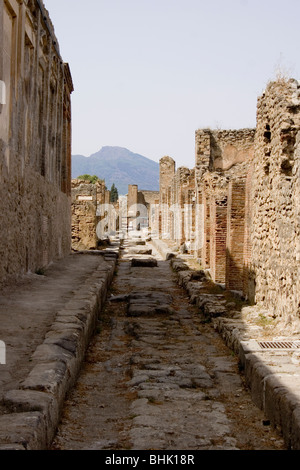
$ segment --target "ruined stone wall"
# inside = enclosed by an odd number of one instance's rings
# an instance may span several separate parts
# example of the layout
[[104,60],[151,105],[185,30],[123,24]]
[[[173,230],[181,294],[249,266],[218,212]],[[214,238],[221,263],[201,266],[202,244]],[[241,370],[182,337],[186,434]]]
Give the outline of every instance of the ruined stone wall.
[[141,194],[146,205],[152,205],[159,204],[159,201],[160,195],[159,191],[141,190],[139,190],[140,195]]
[[[258,100],[256,129],[227,130],[200,129],[196,131],[195,166],[194,173],[185,168],[175,169],[174,161],[168,157],[161,160],[161,175],[160,204],[165,205],[161,217],[161,237],[169,233],[171,242],[176,239],[175,227],[180,233],[180,241],[193,240],[191,252],[197,257],[203,268],[208,269],[214,281],[222,284],[231,290],[242,292],[249,301],[262,306],[272,312],[275,317],[298,324],[300,312],[300,104],[300,82],[292,79],[272,82]],[[185,203],[193,201],[192,196],[196,202],[191,211],[193,233],[187,237],[183,221],[176,220],[170,208],[177,204],[182,209]]]
[[264,93],[258,100],[257,119],[257,130],[251,190],[252,205],[251,220],[251,237],[252,245],[251,268],[255,283],[254,288],[254,301],[272,311],[274,315],[286,321],[299,319],[300,309],[300,201],[299,197],[300,175],[300,83],[293,79],[288,81],[280,80],[269,84]]
[[255,129],[227,130],[219,130],[201,129],[196,132],[196,162],[195,175],[197,206],[195,248],[194,252],[203,267],[209,270],[213,280],[231,289],[243,291],[244,287],[245,227],[246,183],[248,168],[254,153]]
[[254,145],[255,129],[246,129],[236,130],[221,130],[201,129],[197,130],[195,135],[196,143],[195,147],[196,151],[196,177],[198,181],[201,180],[202,175],[208,171],[218,170],[216,169],[226,170],[230,169],[233,165],[249,161],[253,157]]
[[[88,250],[93,250],[97,248],[98,242],[97,226],[105,217],[105,215],[97,212],[99,205],[105,204],[106,199],[105,182],[100,180],[94,183],[78,179],[72,180],[72,249],[77,251]],[[103,222],[103,233],[105,230],[105,225]]]
[[1,234],[0,257],[0,281],[29,271],[33,272],[48,265],[52,260],[63,257],[71,251],[71,107],[70,96],[73,90],[73,86],[69,68],[61,59],[58,44],[50,18],[41,1],[29,0],[22,2],[15,0],[1,0],[0,5],[0,80],[5,86],[5,98],[0,105],[0,212]]
[[216,130],[211,132],[211,162],[213,169],[221,169],[225,171],[229,169],[234,165],[248,161],[253,157],[254,147],[254,140],[256,129],[241,129],[239,130]]

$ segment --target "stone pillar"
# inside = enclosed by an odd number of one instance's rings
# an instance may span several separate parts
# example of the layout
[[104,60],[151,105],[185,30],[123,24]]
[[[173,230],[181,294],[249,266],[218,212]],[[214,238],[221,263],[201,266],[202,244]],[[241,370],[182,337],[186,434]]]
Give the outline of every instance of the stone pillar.
[[195,161],[196,183],[201,181],[201,179],[204,173],[209,170],[210,166],[211,154],[211,131],[207,129],[198,129],[195,134]]
[[138,230],[137,224],[137,220],[138,212],[137,214],[138,196],[138,186],[136,185],[129,185],[128,188],[127,211],[128,209],[127,218],[127,227],[128,231],[134,230]]
[[77,251],[97,249],[97,244],[96,224],[97,220],[97,185],[80,180],[72,180],[72,248]]
[[171,231],[170,217],[169,208],[171,203],[170,199],[169,192],[173,179],[175,175],[175,162],[170,156],[164,156],[160,161],[160,207],[161,211],[160,222],[160,238],[169,238]]

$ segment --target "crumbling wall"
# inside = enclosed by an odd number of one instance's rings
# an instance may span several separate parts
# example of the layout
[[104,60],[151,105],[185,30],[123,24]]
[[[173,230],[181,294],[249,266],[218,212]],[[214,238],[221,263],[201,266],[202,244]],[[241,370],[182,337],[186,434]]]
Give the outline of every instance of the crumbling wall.
[[255,129],[227,130],[219,130],[201,129],[196,132],[196,166],[195,170],[196,180],[196,196],[197,202],[195,252],[203,267],[209,270],[212,278],[216,282],[222,284],[231,289],[243,291],[244,287],[245,225],[246,187],[247,173],[254,151]]
[[300,172],[299,144],[300,138],[300,83],[293,79],[288,81],[282,80],[270,83],[258,101],[257,118],[257,128],[251,192],[252,203],[251,222],[251,236],[252,244],[251,267],[255,283],[253,291],[255,303],[266,306],[276,317],[282,318],[285,322],[298,320],[300,312],[300,204],[299,196]]
[[105,188],[105,182],[100,180],[94,183],[78,179],[72,180],[72,249],[78,251],[96,249],[98,245],[97,226],[101,219],[101,214],[98,218],[97,212],[99,204],[105,204],[106,193]]
[[43,3],[33,0],[22,2],[8,0],[0,3],[0,80],[5,86],[5,96],[0,105],[0,212],[1,234],[0,257],[0,282],[31,271],[33,272],[46,266],[53,260],[67,255],[71,248],[71,107],[70,95],[74,89],[68,65],[63,63],[51,21]]
[[213,169],[229,170],[232,166],[249,161],[253,157],[254,145],[255,129],[242,129],[240,130],[216,130],[211,132],[211,162]]

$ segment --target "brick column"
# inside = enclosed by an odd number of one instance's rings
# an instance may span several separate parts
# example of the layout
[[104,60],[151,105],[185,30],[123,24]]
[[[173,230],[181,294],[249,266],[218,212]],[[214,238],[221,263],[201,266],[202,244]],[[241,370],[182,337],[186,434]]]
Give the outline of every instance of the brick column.
[[210,218],[211,222],[210,232],[211,236],[210,245],[210,268],[213,281],[225,285],[226,281],[226,248],[227,226],[227,197],[220,198],[212,198],[211,210],[211,214]]
[[227,237],[226,264],[226,289],[235,290],[243,291],[243,276],[244,254],[245,222],[245,181],[244,179],[229,182],[228,197]]

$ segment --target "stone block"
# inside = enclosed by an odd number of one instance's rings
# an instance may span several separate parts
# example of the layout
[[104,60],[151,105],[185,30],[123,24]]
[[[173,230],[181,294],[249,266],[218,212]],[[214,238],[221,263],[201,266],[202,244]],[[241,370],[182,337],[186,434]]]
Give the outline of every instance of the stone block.
[[151,259],[153,258],[147,259],[142,259],[134,258],[133,260],[132,258],[131,266],[134,267],[138,267],[153,268],[158,266],[158,263],[156,259]]
[[161,315],[170,315],[174,313],[174,310],[168,305],[158,305],[146,303],[141,303],[137,304],[134,304],[130,305],[126,314],[130,317],[150,316]]
[[60,414],[60,408],[54,396],[50,394],[42,392],[29,390],[11,390],[5,394],[3,401],[4,404],[12,414],[18,413],[18,414],[34,412],[39,412],[44,416],[46,425],[45,430],[45,436],[46,444],[50,445],[54,437]]
[[137,247],[133,247],[135,248],[131,248],[128,250],[129,254],[147,255],[152,255],[152,250],[151,248]]
[[6,448],[30,450],[45,450],[47,445],[45,436],[47,435],[46,426],[46,420],[44,415],[39,412],[29,412],[25,413],[17,413],[0,416],[0,439],[1,449]]
[[56,396],[59,400],[63,397],[66,391],[68,386],[69,374],[68,375],[66,364],[60,361],[53,361],[55,362],[43,363],[37,364],[32,370],[29,374],[27,378],[21,383],[21,388],[25,390],[31,390],[42,391],[46,392],[51,393]]

